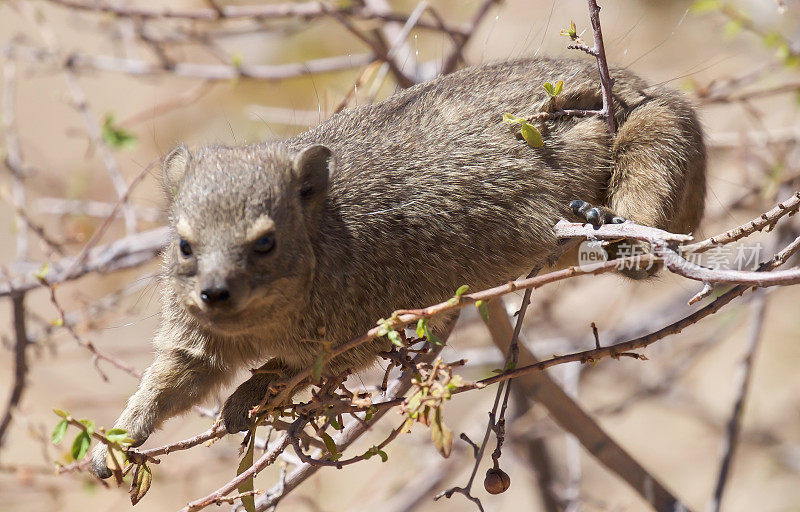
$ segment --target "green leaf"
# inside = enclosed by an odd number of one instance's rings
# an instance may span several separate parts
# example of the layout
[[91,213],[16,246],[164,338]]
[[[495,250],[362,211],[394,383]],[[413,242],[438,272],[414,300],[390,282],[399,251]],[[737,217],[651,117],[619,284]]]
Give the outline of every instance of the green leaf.
[[556,83],[554,90],[555,96],[558,96],[563,90],[564,83],[562,79]]
[[453,433],[446,427],[442,421],[441,413],[441,409],[437,408],[435,411],[433,421],[431,424],[431,437],[432,441],[441,455],[445,458],[448,458],[451,452],[453,440]]
[[419,409],[423,396],[422,391],[418,391],[410,398],[406,402],[405,409],[410,414],[408,414],[410,418],[415,419],[419,416]]
[[132,505],[136,505],[145,495],[148,491],[152,482],[152,472],[146,464],[137,465],[134,471],[131,487],[129,492]]
[[[249,469],[253,465],[254,451],[255,427],[250,432],[248,446],[239,464],[237,471],[237,476]],[[252,476],[242,482],[238,487],[238,492],[243,493],[254,491],[254,478]],[[256,508],[255,507],[254,496],[252,495],[242,497],[241,500],[243,506],[247,512],[255,512]]]
[[377,408],[374,406],[370,406],[368,410],[366,411],[364,420],[369,422],[372,418],[375,412],[377,412]]
[[426,322],[424,326],[424,333],[428,341],[436,345],[441,345],[443,344],[433,333],[429,328],[427,322]]
[[133,444],[134,440],[128,437],[125,429],[118,428],[114,428],[109,430],[106,434],[106,438],[111,442],[117,443],[123,445],[128,445]]
[[483,300],[480,300],[475,303],[476,308],[479,310],[480,315],[484,322],[488,324],[489,320],[489,315],[488,306],[487,302]]
[[449,381],[446,388],[451,393],[462,386],[463,386],[464,382],[462,378],[458,375],[454,375]]
[[416,337],[421,338],[425,336],[425,332],[426,328],[427,320],[426,318],[420,318],[418,321],[416,328]]
[[48,262],[44,262],[33,274],[36,279],[40,281],[45,281],[48,274],[50,270],[50,265]]
[[82,419],[79,423],[83,424],[86,429],[87,434],[90,436],[94,433],[95,429],[95,423],[91,420],[86,419]]
[[235,67],[240,68],[243,64],[243,56],[241,52],[237,51],[231,55],[231,64]]
[[786,67],[793,68],[797,67],[800,62],[800,56],[793,52],[787,42],[778,46],[777,53],[778,57],[783,61],[783,63]]
[[399,433],[400,434],[406,434],[410,432],[414,423],[414,419],[409,418],[405,420],[405,421],[401,426]]
[[566,29],[561,29],[560,31],[560,35],[568,36],[569,37],[573,39],[577,38],[577,30],[574,21],[570,21],[570,26]]
[[89,434],[85,431],[81,431],[76,437],[72,445],[71,450],[71,454],[73,459],[77,461],[82,459],[87,452],[90,446],[91,442],[91,438]]
[[694,13],[704,13],[714,11],[718,11],[722,6],[721,0],[695,0],[690,7],[690,10]]
[[781,44],[785,42],[784,38],[779,32],[775,31],[771,31],[766,33],[763,37],[763,43],[768,47],[777,47]]
[[379,455],[383,463],[388,461],[388,455],[382,450],[376,446],[373,446],[363,454],[364,459],[368,459],[375,455]]
[[320,382],[322,374],[324,360],[324,356],[325,356],[324,352],[320,352],[316,358],[313,365],[312,374],[312,380],[315,384]]
[[518,124],[527,122],[525,118],[519,117],[509,113],[505,113],[504,115],[503,113],[503,122],[507,123],[508,124]]
[[547,82],[543,84],[543,87],[546,91],[550,97],[555,97],[556,95],[554,87],[551,82]]
[[131,149],[137,145],[137,139],[135,135],[115,125],[115,116],[110,113],[105,116],[101,129],[101,134],[104,141],[109,147],[116,149]]
[[526,122],[522,125],[521,129],[521,133],[523,138],[530,147],[534,148],[538,148],[543,146],[543,141],[541,133],[536,127],[531,124]]
[[460,297],[469,289],[468,285],[462,285],[456,290],[455,294],[452,298],[447,301],[447,304],[452,305],[450,306],[455,305],[459,303]]
[[334,461],[341,457],[342,453],[339,453],[338,449],[333,439],[330,435],[325,432],[321,433],[321,437],[327,449],[330,454],[330,460]]
[[727,37],[733,37],[737,35],[743,28],[743,21],[739,19],[732,19],[726,23],[724,28],[724,32]]
[[55,427],[52,433],[51,439],[54,444],[59,444],[63,439],[65,435],[68,425],[67,419],[62,419]]
[[69,416],[69,413],[59,409],[53,409],[53,412],[59,416],[65,419]]
[[393,345],[400,347],[405,347],[402,338],[396,330],[391,330],[387,332],[387,336]]

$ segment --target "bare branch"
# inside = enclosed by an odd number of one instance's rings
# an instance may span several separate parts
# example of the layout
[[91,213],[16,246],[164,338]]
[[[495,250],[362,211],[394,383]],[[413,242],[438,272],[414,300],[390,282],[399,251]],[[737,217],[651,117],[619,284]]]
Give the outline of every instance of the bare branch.
[[[107,245],[96,247],[90,250],[84,262],[79,265],[72,267],[77,260],[73,257],[66,257],[52,263],[46,277],[48,283],[55,284],[76,279],[92,272],[104,273],[137,266],[152,260],[164,245],[170,230],[165,227],[152,230],[121,238]],[[24,274],[0,284],[0,298],[15,293],[22,293],[44,285],[32,274],[37,270],[37,265],[25,265],[20,267]],[[72,269],[68,274],[67,269]]]
[[493,4],[499,3],[499,0],[485,0],[476,11],[472,19],[469,24],[469,28],[465,31],[461,40],[455,43],[453,48],[448,56],[444,61],[440,73],[443,75],[450,73],[458,67],[459,60],[463,58],[462,54],[464,48],[468,43],[473,35]]
[[179,77],[204,79],[211,81],[228,81],[233,79],[280,80],[314,74],[347,70],[364,66],[375,60],[373,54],[359,54],[322,58],[305,62],[271,65],[245,64],[240,66],[226,65],[203,64],[180,62],[169,65],[142,60],[122,58],[104,55],[93,55],[73,53],[63,57],[57,53],[41,47],[17,45],[11,45],[1,49],[0,53],[10,56],[16,55],[35,60],[51,63],[77,71],[86,70],[93,70],[123,73],[138,76],[156,76],[171,75]]
[[742,225],[727,231],[726,232],[692,244],[686,245],[682,248],[684,253],[699,253],[704,252],[716,246],[723,245],[733,242],[748,236],[753,233],[766,229],[771,230],[775,225],[779,219],[786,215],[790,216],[797,212],[800,207],[800,191],[796,191],[792,196],[781,202],[773,208],[750,221]]
[[[194,9],[174,9],[167,7],[146,7],[107,3],[98,1],[86,2],[71,0],[46,0],[51,3],[75,10],[97,13],[106,13],[121,17],[128,17],[138,19],[178,19],[204,21],[218,21],[244,19],[264,21],[269,20],[295,18],[306,20],[340,13],[367,20],[379,20],[404,23],[407,19],[405,15],[392,12],[387,9],[338,7],[322,1],[295,2],[279,4],[227,5],[216,8]],[[465,34],[470,30],[466,27],[451,26],[443,27],[437,23],[422,22],[418,25],[423,28],[446,31],[450,33]]]
[[756,352],[760,343],[766,310],[767,295],[765,291],[760,291],[753,302],[753,317],[748,336],[746,353],[740,364],[738,379],[738,388],[736,397],[727,426],[727,430],[721,458],[718,476],[712,497],[707,506],[707,512],[719,512],[724,491],[739,439],[745,403],[750,385]]
[[26,379],[28,368],[26,353],[28,342],[25,319],[24,294],[16,294],[12,296],[13,318],[14,332],[15,330],[14,352],[15,356],[13,384],[6,407],[0,420],[0,446],[1,448],[6,438],[7,431],[12,419],[13,412],[17,407],[23,395],[26,385]]
[[[675,510],[674,505],[684,503],[676,497],[654,476],[650,473],[606,432],[587,412],[556,383],[548,373],[543,371],[525,374],[518,379],[517,386],[520,395],[529,406],[535,403],[541,404],[548,412],[555,422],[577,439],[589,453],[628,483],[637,493],[657,510]],[[503,351],[507,345],[507,339],[512,330],[511,323],[502,305],[501,298],[489,302],[489,328],[493,342]],[[525,365],[538,364],[538,360],[523,344],[520,348],[520,364]]]

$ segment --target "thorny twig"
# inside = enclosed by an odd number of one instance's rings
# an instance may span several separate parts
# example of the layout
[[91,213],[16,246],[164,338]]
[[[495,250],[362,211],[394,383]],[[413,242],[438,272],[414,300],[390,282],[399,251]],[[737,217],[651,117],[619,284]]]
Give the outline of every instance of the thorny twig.
[[732,463],[735,455],[741,427],[745,403],[751,380],[755,356],[762,337],[762,330],[766,311],[767,291],[759,291],[752,304],[753,316],[747,339],[747,349],[738,371],[737,382],[738,386],[736,398],[728,423],[720,465],[714,491],[707,507],[707,512],[718,512],[721,506],[723,495]]

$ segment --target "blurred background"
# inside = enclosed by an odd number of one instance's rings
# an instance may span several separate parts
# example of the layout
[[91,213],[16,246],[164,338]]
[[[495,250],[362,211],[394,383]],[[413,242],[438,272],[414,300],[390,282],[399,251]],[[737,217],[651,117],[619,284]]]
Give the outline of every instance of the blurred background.
[[[573,20],[586,41],[593,40],[585,1],[434,0],[420,6],[416,1],[258,3],[183,1],[5,1],[0,4],[0,50],[3,59],[0,151],[6,163],[0,170],[0,401],[23,390],[13,407],[0,409],[8,418],[0,449],[0,510],[126,510],[130,505],[126,487],[107,489],[83,469],[55,475],[55,464],[69,464],[73,429],[58,447],[49,442],[57,408],[110,427],[139,381],[106,361],[95,361],[85,342],[141,371],[152,361],[151,337],[159,321],[156,245],[140,236],[165,224],[158,160],[180,140],[192,147],[211,143],[242,144],[290,136],[318,123],[336,110],[389,96],[399,87],[434,77],[445,68],[535,55],[591,58],[565,47],[570,41],[558,33]],[[705,508],[715,488],[729,422],[741,391],[742,359],[754,355],[738,442],[722,504],[726,511],[800,511],[800,289],[785,287],[744,295],[711,317],[644,350],[648,360],[606,359],[593,365],[567,364],[548,371],[634,459],[695,511]],[[609,64],[633,70],[649,81],[682,90],[697,103],[709,143],[709,178],[706,214],[698,238],[717,234],[759,215],[800,188],[800,72],[800,2],[767,0],[720,2],[602,0],[601,18]],[[572,279],[535,291],[521,338],[541,358],[594,347],[590,324],[595,321],[604,344],[656,330],[700,307],[686,303],[703,285],[665,273],[649,282],[630,282],[613,275]],[[525,400],[513,403],[502,467],[513,479],[508,493],[489,497],[478,482],[476,492],[486,510],[649,510],[645,500],[550,419],[546,409]],[[389,445],[387,463],[372,459],[341,470],[325,468],[280,502],[279,510],[471,511],[475,506],[459,495],[433,502],[433,494],[466,481],[472,468],[471,449],[457,439],[451,459],[440,458],[423,427]],[[175,510],[221,486],[236,474],[239,439],[231,435],[212,445],[169,454],[154,469],[153,486],[137,510]],[[25,387],[14,386],[19,369],[10,290],[31,283],[33,273],[48,261],[55,276],[60,258],[77,255],[99,230],[91,245],[99,247],[121,240],[143,247],[55,288],[64,319],[42,286],[25,294],[26,361]],[[449,359],[469,358],[466,379],[485,378],[503,362],[477,313],[465,311],[443,354]],[[480,439],[494,395],[488,390],[458,394],[444,409],[452,431]],[[794,217],[740,245],[764,260],[799,234],[800,226]],[[170,421],[145,444],[150,448],[206,431],[213,420],[194,413]],[[380,35],[400,74],[386,67],[358,34]],[[361,442],[365,448],[384,437],[396,422],[393,413]],[[269,489],[279,480],[278,464],[256,477],[256,488]],[[359,374],[364,383],[379,383],[382,370]],[[404,33],[404,23],[421,13],[419,25]],[[107,220],[121,197],[128,199],[114,219]],[[521,294],[505,301],[509,312],[517,308]],[[463,46],[463,61],[453,57],[455,47]],[[270,15],[247,14],[265,8]]]

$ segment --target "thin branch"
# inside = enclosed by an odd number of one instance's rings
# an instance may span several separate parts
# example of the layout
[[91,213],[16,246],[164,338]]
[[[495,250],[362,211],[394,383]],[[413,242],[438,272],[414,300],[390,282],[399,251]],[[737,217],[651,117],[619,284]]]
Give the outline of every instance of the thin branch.
[[140,183],[153,167],[153,162],[142,170],[121,193],[117,203],[103,223],[92,235],[81,250],[65,273],[67,279],[71,278],[73,273],[82,265],[86,262],[90,252],[103,236],[120,210],[124,212],[128,206],[127,202],[133,190]]
[[[69,93],[72,99],[74,108],[79,112],[92,145],[99,153],[111,182],[119,198],[122,199],[125,195],[127,187],[118,162],[111,149],[103,138],[102,129],[90,107],[88,98],[79,81],[78,77],[70,66],[65,66],[63,69]],[[10,4],[23,13],[36,28],[50,51],[56,53],[61,46],[56,37],[55,33],[46,21],[42,13],[35,10],[32,4],[16,1]],[[137,222],[135,214],[129,204],[123,204],[122,208],[127,234],[135,234],[137,227]]]
[[[51,263],[50,269],[45,277],[49,283],[55,284],[77,279],[90,273],[98,272],[103,273],[134,267],[150,261],[154,258],[165,244],[169,233],[169,228],[163,227],[121,238],[107,245],[95,247],[89,251],[88,255],[83,263],[73,267],[74,257],[63,258]],[[0,283],[0,297],[8,296],[12,294],[25,292],[43,286],[42,282],[33,275],[39,265],[25,265],[23,275],[10,279],[5,283]],[[71,267],[70,273],[65,271]]]
[[17,65],[13,59],[6,59],[3,65],[2,121],[5,146],[5,163],[10,172],[12,181],[11,190],[11,197],[17,207],[17,217],[16,256],[18,260],[26,259],[28,251],[28,220],[24,213],[26,197],[23,181],[27,173],[24,167],[23,158],[16,125],[16,103]]
[[463,58],[463,50],[477,30],[481,22],[487,14],[492,5],[502,0],[485,0],[476,11],[472,19],[469,24],[469,28],[465,32],[463,37],[459,42],[455,43],[453,48],[448,56],[443,62],[440,74],[443,75],[448,74],[455,70],[458,65],[459,60]]
[[142,372],[138,370],[133,366],[126,362],[112,355],[98,349],[93,342],[80,336],[72,325],[68,323],[65,311],[56,298],[55,290],[55,286],[42,279],[43,284],[49,288],[51,302],[56,309],[59,315],[58,324],[62,326],[78,344],[89,350],[93,355],[93,362],[96,369],[104,381],[108,380],[107,376],[100,368],[98,362],[102,360],[107,362],[119,369],[138,379],[142,378]]
[[[676,497],[654,476],[635,459],[606,432],[589,413],[564,391],[562,387],[552,379],[548,372],[541,371],[527,374],[519,378],[516,385],[520,395],[529,406],[539,403],[546,409],[554,421],[566,431],[576,437],[588,452],[609,469],[630,485],[637,493],[657,510],[673,510],[672,506],[683,503],[680,499]],[[489,302],[489,322],[488,327],[493,341],[501,350],[505,350],[512,331],[511,323],[501,303],[497,299]],[[525,346],[520,345],[520,363],[526,366],[540,362]],[[542,489],[542,492],[553,492]]]
[[388,65],[397,82],[400,87],[407,88],[415,84],[414,80],[405,74],[396,60],[394,55],[391,54],[390,50],[385,47],[380,40],[375,40],[369,37],[356,27],[343,15],[337,13],[333,17],[344,27],[370,48],[373,52],[377,59]]
[[[294,18],[306,20],[341,13],[367,20],[379,20],[404,23],[407,19],[407,15],[371,8],[361,8],[337,7],[329,3],[318,1],[297,2],[278,4],[224,5],[217,8],[177,9],[166,7],[146,7],[123,4],[114,4],[97,1],[83,2],[72,0],[46,0],[51,3],[75,10],[80,10],[95,13],[106,13],[121,17],[127,17],[139,19],[178,19],[204,21],[237,20],[250,19],[259,21]],[[464,34],[468,32],[468,27],[448,26],[444,30],[449,33]],[[443,30],[438,23],[423,22],[419,26],[426,29]]]
[[41,47],[17,45],[11,45],[0,49],[0,53],[10,56],[20,56],[35,60],[51,63],[77,71],[86,70],[93,70],[123,73],[136,76],[157,76],[170,75],[179,77],[204,79],[210,81],[229,81],[234,79],[279,80],[323,73],[343,71],[368,65],[376,59],[373,54],[360,54],[329,57],[301,62],[271,65],[245,64],[240,66],[228,65],[201,64],[185,62],[180,62],[169,65],[144,60],[123,58],[105,55],[93,55],[78,53],[72,53],[64,57],[58,53]]
[[609,131],[612,135],[616,133],[616,125],[613,110],[612,83],[607,62],[599,16],[600,8],[597,4],[596,0],[587,0],[590,13],[590,17],[594,35],[594,49],[599,71],[602,90],[603,102],[603,106],[602,110],[607,122]]
[[[256,500],[257,511],[263,511],[275,506],[286,495],[319,470],[319,466],[304,463],[296,468],[283,480],[274,486],[263,496]],[[384,415],[388,408],[383,408],[374,413],[370,421],[353,421],[347,425],[342,433],[334,438],[335,443],[341,450],[345,449],[362,435]],[[396,379],[392,383],[386,392],[391,396],[402,396],[411,388],[413,372],[405,371]],[[419,354],[413,359],[414,364],[429,362],[435,358],[441,350],[441,346],[433,346],[427,354]],[[457,317],[450,320],[448,325],[438,335],[439,339],[445,344],[456,322]]]
[[800,209],[800,191],[796,191],[792,196],[781,202],[771,209],[748,222],[725,232],[695,243],[683,246],[683,254],[704,252],[716,246],[723,245],[736,241],[766,228],[770,231],[776,224],[779,219],[787,215],[791,216]]
[[[437,494],[433,500],[437,500],[443,497],[450,498],[456,493],[461,494],[474,503],[483,511],[482,502],[471,493],[475,478],[490,437],[491,432],[495,432],[496,442],[496,447],[492,454],[493,468],[499,471],[499,461],[505,436],[505,416],[508,404],[512,382],[510,381],[504,385],[498,386],[492,409],[489,413],[489,420],[481,444],[475,449],[473,468],[467,483],[464,487],[453,487]],[[519,357],[519,337],[526,312],[530,304],[532,289],[526,289],[517,316],[515,327],[510,336],[506,352],[505,369],[516,367]],[[529,279],[537,274],[540,268],[535,268],[527,275]],[[474,445],[464,433],[461,438]]]
[[[479,388],[530,373],[568,362],[578,361],[584,363],[594,362],[602,358],[609,357],[617,358],[624,352],[644,348],[672,334],[680,332],[687,327],[696,323],[700,320],[717,312],[734,299],[742,295],[753,286],[747,285],[737,285],[707,305],[691,314],[656,331],[627,341],[596,349],[556,357],[484,379],[458,389],[453,393],[460,393],[472,388]],[[769,260],[759,265],[759,271],[764,272],[769,271],[783,264],[790,257],[800,251],[800,236]]]
[[727,433],[723,447],[717,480],[712,497],[707,506],[707,512],[719,512],[725,488],[736,451],[740,433],[745,403],[750,385],[756,352],[761,341],[766,309],[767,296],[765,291],[761,291],[753,301],[753,317],[748,336],[746,353],[740,364],[736,399],[733,406],[730,418],[727,425]]
[[13,322],[15,335],[14,350],[14,373],[13,384],[6,407],[0,421],[0,447],[2,447],[15,410],[19,404],[24,392],[26,385],[26,379],[28,368],[26,353],[28,342],[25,319],[24,294],[16,294],[12,296]]
[[701,281],[704,285],[721,283],[734,284],[741,284],[760,287],[783,286],[800,283],[800,267],[786,270],[769,272],[732,270],[726,269],[713,269],[702,267],[683,258],[676,250],[662,244],[654,246],[654,253],[662,259],[667,269],[674,273],[690,279]]
[[284,433],[276,440],[271,449],[267,451],[249,468],[238,475],[226,484],[207,496],[189,503],[178,512],[195,512],[213,504],[217,503],[226,496],[237,489],[241,483],[253,477],[266,467],[274,463],[277,458],[289,444],[290,439],[288,434]]

